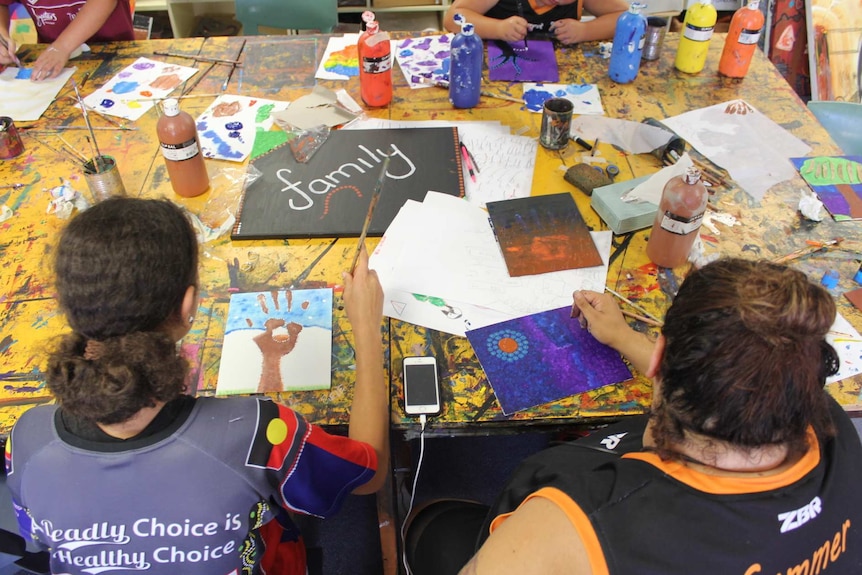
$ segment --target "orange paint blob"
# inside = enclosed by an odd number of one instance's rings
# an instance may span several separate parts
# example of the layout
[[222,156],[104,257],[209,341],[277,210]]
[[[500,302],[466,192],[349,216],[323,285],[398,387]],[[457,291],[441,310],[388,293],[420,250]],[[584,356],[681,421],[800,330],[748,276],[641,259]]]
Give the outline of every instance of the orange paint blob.
[[498,346],[500,350],[506,353],[514,353],[519,348],[517,341],[512,338],[507,337],[505,338],[501,338],[498,343]]

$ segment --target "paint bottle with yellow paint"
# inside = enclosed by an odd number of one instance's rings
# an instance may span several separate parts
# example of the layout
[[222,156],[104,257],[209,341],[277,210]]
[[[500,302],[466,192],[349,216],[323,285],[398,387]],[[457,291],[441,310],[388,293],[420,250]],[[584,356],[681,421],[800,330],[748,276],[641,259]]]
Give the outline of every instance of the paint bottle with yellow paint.
[[717,12],[711,0],[700,0],[687,9],[684,25],[683,35],[681,36],[674,66],[680,71],[691,74],[699,73],[704,68],[710,41],[712,37],[717,18]]

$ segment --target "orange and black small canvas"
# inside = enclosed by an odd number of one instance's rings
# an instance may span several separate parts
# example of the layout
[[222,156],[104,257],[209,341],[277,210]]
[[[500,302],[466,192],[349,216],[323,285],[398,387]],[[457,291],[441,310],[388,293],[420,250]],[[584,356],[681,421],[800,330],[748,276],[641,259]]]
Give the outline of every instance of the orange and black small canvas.
[[515,277],[603,265],[601,258],[584,221],[570,193],[561,193],[486,203],[490,219],[507,265],[510,276]]

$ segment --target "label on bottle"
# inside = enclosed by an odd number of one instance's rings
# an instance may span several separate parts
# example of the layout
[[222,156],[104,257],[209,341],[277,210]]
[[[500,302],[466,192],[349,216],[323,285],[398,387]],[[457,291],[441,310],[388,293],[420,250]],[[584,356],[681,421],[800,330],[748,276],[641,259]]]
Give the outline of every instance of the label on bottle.
[[687,235],[699,229],[703,216],[703,212],[690,218],[685,218],[672,213],[667,210],[664,214],[660,223],[661,228],[671,233],[679,235]]
[[738,40],[739,44],[749,45],[756,44],[759,40],[761,29],[753,30],[747,29],[743,29],[740,33]]
[[175,161],[183,161],[191,159],[198,155],[200,151],[197,141],[195,138],[179,144],[170,144],[160,143],[163,156],[168,160]]
[[381,57],[366,57],[362,59],[362,63],[364,72],[373,74],[386,72],[391,69],[391,59],[389,54]]
[[714,30],[714,26],[703,27],[686,24],[684,32],[684,37],[693,41],[702,42],[708,41],[710,40]]
[[645,36],[641,36],[641,37],[639,40],[638,46],[638,50],[642,51],[644,47],[645,43]]

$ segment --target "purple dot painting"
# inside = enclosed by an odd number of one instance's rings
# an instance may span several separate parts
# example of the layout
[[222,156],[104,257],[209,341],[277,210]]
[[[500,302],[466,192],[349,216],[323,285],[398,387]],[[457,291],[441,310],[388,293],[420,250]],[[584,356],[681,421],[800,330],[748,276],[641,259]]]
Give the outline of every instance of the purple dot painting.
[[147,70],[155,67],[155,64],[152,62],[137,62],[131,66],[138,70]]
[[529,40],[528,49],[524,50],[522,43],[509,43],[502,41],[492,41],[487,44],[487,61],[490,81],[539,82],[558,82],[559,74],[553,43],[549,40]]
[[617,352],[599,342],[575,320],[570,319],[571,307],[565,307],[467,331],[466,335],[471,343],[500,404],[506,415],[608,385],[630,380],[632,374]]

